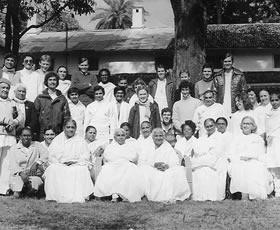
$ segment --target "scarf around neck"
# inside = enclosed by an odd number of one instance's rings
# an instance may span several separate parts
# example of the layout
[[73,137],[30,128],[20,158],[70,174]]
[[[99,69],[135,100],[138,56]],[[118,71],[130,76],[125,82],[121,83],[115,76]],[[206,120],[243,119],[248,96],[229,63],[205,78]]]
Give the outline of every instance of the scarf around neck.
[[148,99],[147,101],[143,103],[144,102],[140,102],[139,98],[138,101],[135,103],[139,104],[139,108],[141,106],[145,107],[145,118],[146,116],[149,120],[150,119],[151,113],[150,107],[150,103]]

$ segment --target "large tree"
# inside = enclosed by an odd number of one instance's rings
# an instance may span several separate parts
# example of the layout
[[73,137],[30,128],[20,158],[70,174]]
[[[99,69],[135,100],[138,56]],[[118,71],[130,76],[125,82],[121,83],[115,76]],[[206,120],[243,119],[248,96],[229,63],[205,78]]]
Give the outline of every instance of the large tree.
[[[35,28],[39,28],[50,22],[55,19],[59,18],[63,13],[68,12],[72,12],[78,14],[89,14],[94,12],[94,8],[95,0],[1,0],[0,9],[6,9],[5,26],[5,47],[6,51],[11,51],[16,54],[18,54],[20,40],[23,35],[31,29]],[[32,18],[35,14],[39,15],[42,19],[40,23],[28,26],[27,27],[23,26],[24,22]]]
[[189,71],[191,78],[193,82],[197,81],[200,77],[201,69],[205,62],[205,50],[206,28],[206,9],[205,4],[203,0],[170,0],[174,12],[175,30],[174,55],[173,76],[178,77],[180,72],[185,71]]

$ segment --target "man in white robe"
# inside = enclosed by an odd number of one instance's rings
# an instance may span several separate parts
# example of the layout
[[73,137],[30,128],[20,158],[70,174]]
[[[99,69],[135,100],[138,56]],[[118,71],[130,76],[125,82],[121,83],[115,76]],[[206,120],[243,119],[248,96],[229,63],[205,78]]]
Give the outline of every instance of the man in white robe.
[[109,145],[105,148],[104,157],[105,164],[102,167],[101,171],[98,176],[96,181],[94,195],[98,197],[112,196],[112,201],[116,201],[118,197],[131,202],[141,201],[141,199],[144,195],[145,189],[145,182],[141,173],[140,169],[136,166],[137,158],[137,154],[135,148],[130,144],[125,142],[126,138],[124,129],[116,129],[114,135],[114,141]]
[[67,93],[67,95],[70,100],[68,101],[70,113],[72,118],[76,121],[77,125],[77,135],[84,137],[84,126],[85,112],[86,108],[83,103],[79,100],[79,90],[76,88],[70,88]]
[[71,119],[66,122],[64,127],[64,131],[55,138],[49,148],[49,161],[50,165],[45,172],[45,184],[46,200],[52,200],[63,203],[84,202],[93,193],[94,189],[89,170],[89,163],[90,153],[86,141],[81,137],[75,135],[76,127],[76,122]]
[[114,100],[109,104],[109,108],[110,124],[110,131],[111,137],[114,133],[115,129],[120,128],[120,125],[125,122],[128,122],[129,112],[130,112],[130,108],[128,103],[124,101],[125,93],[125,89],[118,86],[114,88],[114,92],[115,100]]
[[6,195],[9,188],[9,179],[10,175],[9,166],[9,159],[8,154],[9,150],[12,145],[16,144],[15,129],[18,124],[22,122],[22,115],[19,110],[16,115],[15,111],[16,105],[12,100],[11,101],[8,97],[11,84],[10,81],[2,77],[0,80],[0,195]]
[[204,125],[207,132],[207,135],[199,138],[194,148],[194,152],[193,156],[191,160],[193,171],[193,199],[202,201],[206,200],[210,200],[214,201],[219,200],[223,200],[225,197],[226,180],[227,164],[226,158],[223,152],[223,139],[222,134],[216,131],[215,121],[211,118],[205,120]]
[[103,87],[105,91],[105,93],[104,98],[105,102],[109,103],[113,101],[114,99],[114,88],[116,87],[113,83],[109,81],[109,79],[111,76],[110,71],[107,69],[101,69],[98,75],[100,80],[99,85]]
[[204,127],[204,121],[209,118],[213,118],[215,120],[219,117],[226,117],[226,113],[223,106],[219,103],[215,103],[214,92],[210,90],[208,90],[204,92],[203,97],[203,105],[200,106],[195,110],[193,120],[196,123],[197,127],[198,132],[199,130],[199,135],[200,137],[204,135],[206,135],[206,131]]
[[157,128],[153,130],[152,135],[153,140],[150,144],[146,143],[143,147],[139,161],[139,164],[144,176],[146,183],[146,190],[145,194],[148,200],[154,201],[167,202],[174,202],[178,200],[182,201],[188,198],[191,194],[184,167],[179,165],[179,159],[175,151],[171,146],[171,145],[164,140],[164,132],[161,128]]
[[[19,197],[21,195],[38,195],[39,186],[43,185],[42,176],[47,166],[48,151],[38,142],[32,142],[32,130],[29,128],[23,128],[20,135],[20,140],[18,143],[11,147],[9,155],[10,155],[10,174],[11,172],[10,181],[10,186],[13,192],[15,197]],[[25,185],[24,192],[27,194],[22,194],[24,186]]]

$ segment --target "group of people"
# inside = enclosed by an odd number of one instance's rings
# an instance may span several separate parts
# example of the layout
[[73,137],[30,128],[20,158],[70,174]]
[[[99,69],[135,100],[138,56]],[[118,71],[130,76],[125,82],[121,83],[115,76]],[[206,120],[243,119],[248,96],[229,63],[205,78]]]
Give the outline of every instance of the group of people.
[[60,66],[56,72],[50,71],[51,59],[50,55],[42,55],[39,62],[40,69],[34,71],[34,59],[31,54],[23,56],[23,70],[15,71],[16,59],[11,53],[4,57],[4,66],[0,74],[0,195],[27,196],[45,196],[47,200],[70,203],[75,202],[84,202],[91,198],[135,202],[145,198],[152,201],[174,202],[188,199],[217,201],[227,198],[238,199],[264,199],[271,195],[280,196],[280,157],[277,150],[280,145],[280,93],[262,90],[258,93],[260,103],[257,99],[257,93],[252,89],[248,89],[244,75],[241,71],[233,67],[233,55],[225,54],[222,70],[215,73],[210,65],[205,64],[202,70],[202,79],[193,85],[188,71],[180,73],[178,86],[168,75],[163,65],[156,65],[157,78],[152,80],[147,84],[140,78],[136,79],[130,88],[126,77],[118,77],[116,85],[111,82],[111,75],[109,69],[101,69],[97,76],[89,71],[89,60],[84,57],[79,60],[77,72],[71,74],[71,80],[68,80],[69,73],[65,66]]

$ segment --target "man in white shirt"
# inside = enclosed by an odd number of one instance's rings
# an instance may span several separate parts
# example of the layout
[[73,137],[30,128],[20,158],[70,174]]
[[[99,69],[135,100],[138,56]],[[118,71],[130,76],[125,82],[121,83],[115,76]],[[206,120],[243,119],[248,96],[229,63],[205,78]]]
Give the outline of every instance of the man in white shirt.
[[114,88],[116,87],[113,83],[109,81],[111,76],[110,71],[107,69],[105,68],[100,70],[98,75],[99,81],[100,81],[98,85],[102,86],[104,89],[105,90],[104,101],[108,103],[112,102],[114,99]]
[[211,118],[215,120],[220,117],[226,117],[226,113],[223,106],[219,103],[215,103],[214,94],[213,90],[208,90],[204,92],[203,97],[203,105],[200,106],[195,110],[193,120],[196,123],[197,129],[199,132],[199,136],[202,136],[206,134],[206,131],[204,127],[204,121],[209,118]]
[[171,109],[173,105],[175,96],[175,87],[172,81],[166,77],[166,70],[164,66],[159,64],[156,68],[158,78],[156,79],[152,79],[149,84],[149,88],[150,92],[149,92],[154,99],[157,103],[159,107],[159,111],[163,110],[162,109],[167,107]]

